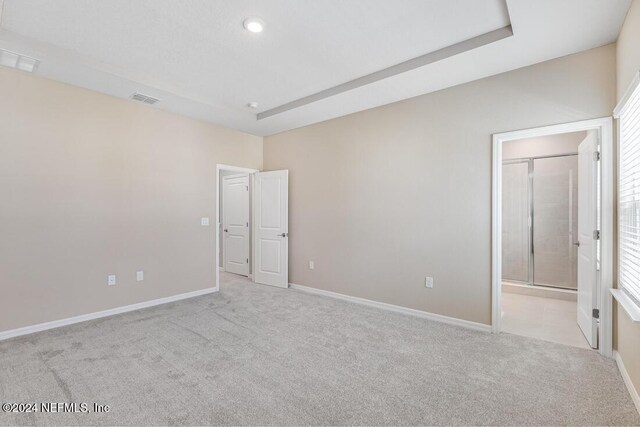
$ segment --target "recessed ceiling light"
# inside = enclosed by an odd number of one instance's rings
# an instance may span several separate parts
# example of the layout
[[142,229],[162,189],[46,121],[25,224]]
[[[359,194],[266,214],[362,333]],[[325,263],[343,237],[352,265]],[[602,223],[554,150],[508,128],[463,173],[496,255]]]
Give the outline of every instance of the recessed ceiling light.
[[259,33],[263,31],[265,25],[263,21],[259,19],[255,18],[248,18],[243,21],[243,25],[245,29],[251,32],[255,33]]
[[18,69],[24,71],[29,72],[33,72],[37,67],[40,61],[39,60],[25,55],[2,49],[0,49],[0,65]]
[[248,107],[254,109],[258,108],[258,105],[260,105],[256,102],[251,102],[247,104]]

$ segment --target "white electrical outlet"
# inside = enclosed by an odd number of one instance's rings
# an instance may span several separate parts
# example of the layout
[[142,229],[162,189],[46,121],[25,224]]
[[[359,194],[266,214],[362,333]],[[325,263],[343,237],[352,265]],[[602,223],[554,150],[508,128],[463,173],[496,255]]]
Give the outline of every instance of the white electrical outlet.
[[314,261],[309,261],[309,268],[310,270],[314,270]]
[[425,287],[428,288],[433,288],[434,284],[434,280],[433,277],[426,277],[425,280]]
[[136,280],[139,281],[143,281],[144,279],[144,271],[137,271],[136,276]]
[[201,220],[201,225],[204,226],[209,226],[209,217],[202,217]]
[[109,275],[108,278],[108,284],[109,286],[113,286],[116,285],[116,275]]

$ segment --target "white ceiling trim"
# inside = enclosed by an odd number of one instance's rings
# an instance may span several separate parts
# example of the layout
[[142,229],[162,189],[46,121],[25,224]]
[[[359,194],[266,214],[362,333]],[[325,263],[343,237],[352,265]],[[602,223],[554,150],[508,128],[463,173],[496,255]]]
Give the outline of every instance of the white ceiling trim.
[[451,57],[513,36],[513,31],[511,25],[503,27],[437,50],[372,73],[293,101],[257,114],[257,121],[324,99],[398,75]]
[[[175,11],[174,0],[113,0],[105,3],[98,0],[0,0],[0,47],[42,60],[36,75],[125,99],[137,91],[163,100],[153,107],[261,136],[270,135],[406,99],[615,42],[631,0],[432,0],[405,0],[402,8],[386,0],[320,1],[309,0],[246,1],[206,0]],[[509,26],[513,35],[497,41],[453,54],[403,72],[380,75],[406,62],[434,54]],[[262,36],[247,33],[242,27],[240,17],[259,15],[270,24]],[[247,105],[254,101],[264,108],[252,109]],[[315,21],[305,23],[308,15],[317,16]]]

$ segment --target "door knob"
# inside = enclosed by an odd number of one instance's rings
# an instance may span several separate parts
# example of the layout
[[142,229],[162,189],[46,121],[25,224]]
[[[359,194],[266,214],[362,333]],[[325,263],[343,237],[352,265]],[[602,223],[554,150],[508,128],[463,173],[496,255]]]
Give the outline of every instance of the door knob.
[[222,231],[227,232],[228,232],[228,229],[225,229]]
[[283,237],[287,237],[288,233],[281,233],[283,234],[279,234],[278,236]]
[[572,244],[576,245],[575,246],[579,247],[580,246],[580,242],[579,241]]

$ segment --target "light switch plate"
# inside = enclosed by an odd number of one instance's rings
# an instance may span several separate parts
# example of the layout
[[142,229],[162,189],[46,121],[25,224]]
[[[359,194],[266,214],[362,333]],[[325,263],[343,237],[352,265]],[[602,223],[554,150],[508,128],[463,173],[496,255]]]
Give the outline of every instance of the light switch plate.
[[204,226],[209,226],[209,217],[202,217],[201,220],[201,225]]
[[310,270],[314,270],[314,261],[309,261],[309,268]]
[[136,276],[136,280],[139,281],[143,281],[144,279],[144,271],[137,271]]
[[108,278],[108,284],[109,286],[113,286],[116,285],[116,275],[109,275]]
[[434,280],[433,277],[426,277],[425,280],[425,287],[428,288],[433,288],[434,284]]

